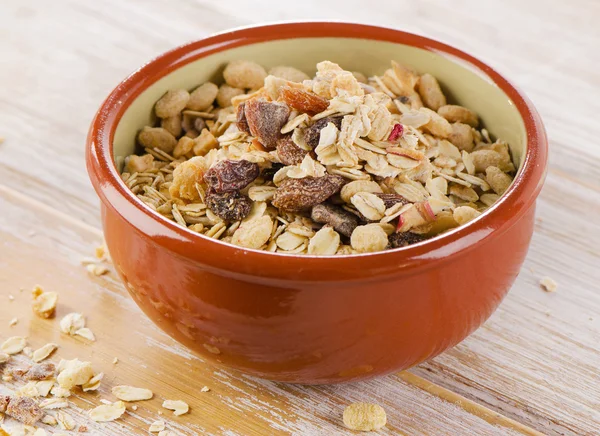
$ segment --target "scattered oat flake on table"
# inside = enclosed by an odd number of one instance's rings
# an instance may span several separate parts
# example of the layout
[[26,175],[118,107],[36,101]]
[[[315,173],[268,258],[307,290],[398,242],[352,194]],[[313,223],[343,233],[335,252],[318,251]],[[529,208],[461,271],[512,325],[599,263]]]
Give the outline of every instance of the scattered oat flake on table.
[[150,425],[149,430],[151,432],[159,432],[164,430],[165,428],[165,422],[163,421],[155,421]]
[[163,430],[158,433],[158,436],[176,436],[178,435],[174,432],[169,430]]
[[48,399],[43,400],[39,403],[39,407],[43,409],[57,409],[64,408],[69,406],[69,401],[63,398],[50,398]]
[[102,372],[97,374],[93,377],[86,383],[82,385],[82,389],[84,392],[93,391],[98,389],[102,380],[104,376],[104,372],[103,374]]
[[28,358],[32,358],[33,354],[33,349],[30,347],[26,346],[22,351],[24,355],[28,357]]
[[120,400],[131,402],[134,401],[139,401],[148,400],[153,397],[153,392],[148,389],[133,387],[132,386],[120,385],[112,388],[112,393]]
[[60,411],[56,413],[56,418],[58,422],[59,427],[64,430],[68,430],[69,431],[74,429],[76,424],[73,418],[68,414],[64,412]]
[[385,426],[387,421],[385,410],[380,405],[368,403],[361,402],[357,403],[354,403],[346,407],[343,413],[343,421],[346,427],[352,430],[369,431],[378,430]]
[[15,326],[18,322],[18,318],[14,318],[10,320],[9,325],[10,327]]
[[549,277],[545,277],[540,280],[540,284],[542,288],[543,289],[547,292],[554,292],[556,291],[558,286],[556,282],[553,279]]
[[49,343],[34,351],[32,356],[32,360],[37,363],[38,363],[44,360],[50,356],[58,347],[58,345],[53,343]]
[[179,416],[188,413],[189,409],[189,405],[186,403],[180,400],[165,400],[162,405],[165,408],[174,411],[174,415]]
[[125,403],[122,401],[118,401],[107,405],[106,404],[98,406],[94,409],[90,410],[89,415],[91,419],[97,422],[106,422],[113,421],[117,419],[122,416],[126,409]]
[[15,336],[9,338],[0,346],[0,350],[5,353],[11,355],[20,353],[26,346],[26,340],[22,337]]
[[50,318],[54,316],[58,300],[58,294],[55,292],[45,292],[40,286],[36,286],[32,292],[33,298],[32,308],[35,314],[42,318]]
[[96,340],[95,336],[92,331],[88,328],[84,327],[75,331],[74,335],[80,336],[92,342]]
[[85,319],[82,314],[73,312],[66,315],[61,319],[60,324],[60,328],[62,332],[71,335],[75,334],[76,331],[81,329],[85,327]]
[[10,359],[10,355],[6,353],[2,352],[0,354],[0,364],[5,363]]
[[57,425],[57,422],[53,415],[46,414],[48,415],[44,415],[44,416],[41,420],[42,423],[53,426]]

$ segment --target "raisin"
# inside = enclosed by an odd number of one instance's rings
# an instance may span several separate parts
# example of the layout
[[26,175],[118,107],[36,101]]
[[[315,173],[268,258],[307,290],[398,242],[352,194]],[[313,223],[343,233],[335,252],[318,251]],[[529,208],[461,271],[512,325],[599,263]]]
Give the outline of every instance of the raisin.
[[204,176],[204,180],[212,190],[218,193],[237,191],[245,187],[259,176],[259,165],[246,160],[224,160],[217,163],[210,168]]
[[276,191],[272,200],[273,205],[285,211],[294,212],[305,210],[322,202],[340,190],[345,182],[343,177],[336,175],[326,175],[322,177],[307,177],[299,179],[287,179],[283,181]]
[[228,221],[237,221],[246,217],[251,210],[252,202],[247,196],[243,195],[237,191],[218,193],[210,189],[205,198],[207,207],[216,215],[222,219]]
[[265,182],[273,180],[275,173],[285,166],[286,165],[284,165],[280,163],[272,163],[270,168],[266,168],[262,170],[261,175],[261,176]]
[[339,233],[348,237],[350,237],[353,231],[358,225],[358,221],[355,216],[340,207],[326,203],[314,205],[311,212],[311,219],[317,223],[328,224],[334,228]]
[[245,103],[243,102],[238,105],[236,115],[236,124],[239,130],[248,134],[250,134],[250,130],[248,124],[245,113]]
[[291,107],[302,113],[306,113],[313,116],[327,109],[329,102],[328,100],[314,93],[298,88],[293,88],[289,86],[285,86],[280,89],[280,95],[285,102]]
[[398,203],[402,203],[404,205],[410,203],[407,199],[402,196],[398,194],[395,194],[375,193],[375,195],[383,200],[386,208],[387,209],[393,206]]
[[281,135],[280,131],[287,121],[290,113],[289,107],[284,102],[269,102],[264,99],[255,98],[245,102],[244,108],[244,112],[250,133],[254,136],[268,149],[274,149]]
[[285,135],[277,141],[277,154],[281,162],[285,165],[293,165],[300,164],[304,158],[308,153],[307,151],[302,149],[295,144],[292,139],[290,135]]
[[389,236],[389,242],[392,248],[397,248],[404,247],[426,240],[427,238],[421,235],[410,232],[395,232]]
[[339,130],[341,127],[342,119],[343,117],[338,116],[336,117],[328,117],[321,119],[317,121],[311,126],[306,129],[304,139],[307,144],[312,148],[314,148],[318,145],[320,137],[320,133],[323,128],[326,127],[329,122],[332,122]]

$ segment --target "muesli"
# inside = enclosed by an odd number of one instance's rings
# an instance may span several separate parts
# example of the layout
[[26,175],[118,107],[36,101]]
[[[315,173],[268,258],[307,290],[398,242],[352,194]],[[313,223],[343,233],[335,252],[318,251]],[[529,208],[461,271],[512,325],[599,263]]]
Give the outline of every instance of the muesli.
[[366,77],[329,61],[318,62],[316,75],[312,78],[292,67],[280,66],[267,71],[254,61],[236,60],[225,66],[222,86],[207,81],[191,91],[174,88],[161,97],[153,108],[158,122],[142,129],[136,138],[140,153],[125,157],[121,178],[140,200],[163,216],[192,231],[242,247],[284,253],[318,255],[342,255],[380,251],[415,244],[473,220],[498,199],[511,184],[515,171],[508,144],[499,139],[492,141],[488,132],[480,126],[478,115],[466,107],[449,104],[435,76],[418,73],[396,62],[380,76]]

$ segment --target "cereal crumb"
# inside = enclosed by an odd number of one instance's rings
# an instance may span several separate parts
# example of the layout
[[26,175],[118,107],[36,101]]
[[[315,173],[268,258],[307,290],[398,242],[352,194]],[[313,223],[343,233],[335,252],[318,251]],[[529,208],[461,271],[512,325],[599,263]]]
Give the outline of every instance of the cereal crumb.
[[115,357],[112,362],[112,363],[116,365],[119,361],[120,360],[116,357]]
[[552,278],[548,277],[545,277],[540,280],[540,284],[543,290],[547,292],[556,292],[558,286],[557,284]]
[[15,297],[11,294],[9,294],[8,297],[9,301],[12,301],[10,302],[14,301]]
[[151,432],[160,432],[164,430],[165,428],[165,422],[160,420],[154,422],[150,425],[149,430]]
[[210,388],[206,386],[205,386],[201,388],[201,392],[209,392],[210,390]]
[[11,319],[9,323],[9,325],[10,327],[15,326],[18,322],[18,318],[14,317],[16,318]]
[[95,276],[101,276],[109,272],[109,270],[105,265],[97,264],[88,264],[86,267],[87,271],[91,274]]
[[374,404],[360,402],[358,403],[354,403],[346,407],[343,413],[343,421],[345,426],[350,429],[353,430],[367,431],[378,430],[386,425],[387,419],[385,411],[381,406]]
[[58,294],[55,292],[47,292],[43,290],[40,286],[36,286],[32,292],[33,299],[32,308],[35,314],[42,318],[48,319],[54,316],[58,300]]
[[[133,405],[132,408],[132,410],[136,411],[138,410],[138,406],[137,405]],[[159,413],[160,415],[160,412]]]

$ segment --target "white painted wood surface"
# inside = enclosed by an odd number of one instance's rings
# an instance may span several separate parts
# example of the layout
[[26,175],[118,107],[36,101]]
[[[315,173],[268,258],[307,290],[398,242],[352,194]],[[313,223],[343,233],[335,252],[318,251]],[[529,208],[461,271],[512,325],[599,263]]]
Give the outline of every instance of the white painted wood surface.
[[[502,430],[397,376],[357,385],[329,388],[299,388],[260,382],[213,368],[188,355],[145,321],[114,279],[89,281],[76,266],[81,256],[90,254],[99,229],[98,203],[86,175],[83,161],[85,137],[90,120],[104,97],[127,74],[152,57],[174,46],[234,26],[284,19],[337,19],[392,26],[440,39],[478,56],[506,75],[529,95],[543,116],[549,134],[551,150],[548,179],[538,204],[538,223],[526,264],[509,296],[488,323],[459,346],[410,372],[531,428],[550,435],[594,435],[600,433],[600,270],[600,172],[599,168],[600,59],[597,48],[600,44],[600,2],[592,0],[508,1],[442,0],[381,2],[337,1],[271,2],[263,1],[124,1],[58,0],[50,3],[39,0],[0,0],[0,135],[7,139],[0,146],[0,185],[4,185],[0,203],[0,292],[7,293],[5,286],[31,286],[36,280],[82,303],[90,291],[101,309],[93,319],[104,338],[91,348],[102,366],[112,361],[111,351],[124,347],[114,338],[122,322],[116,315],[127,313],[138,318],[144,335],[153,340],[147,359],[133,355],[130,374],[142,360],[147,367],[140,376],[153,383],[168,377],[170,364],[195,369],[228,392],[217,400],[182,392],[207,411],[190,417],[189,429],[182,418],[180,431],[190,435],[202,428],[213,434],[253,434],[263,427],[284,434],[333,434],[341,432],[338,415],[343,405],[357,399],[373,399],[384,403],[390,417],[389,434],[507,434]],[[539,278],[548,275],[559,283],[558,293],[548,294],[539,289]],[[0,324],[12,318],[8,305],[0,304]],[[114,302],[120,307],[118,314],[101,312]],[[27,237],[29,226],[37,228],[38,237]],[[37,277],[22,272],[27,266],[40,273]],[[131,428],[141,428],[132,417]]]

